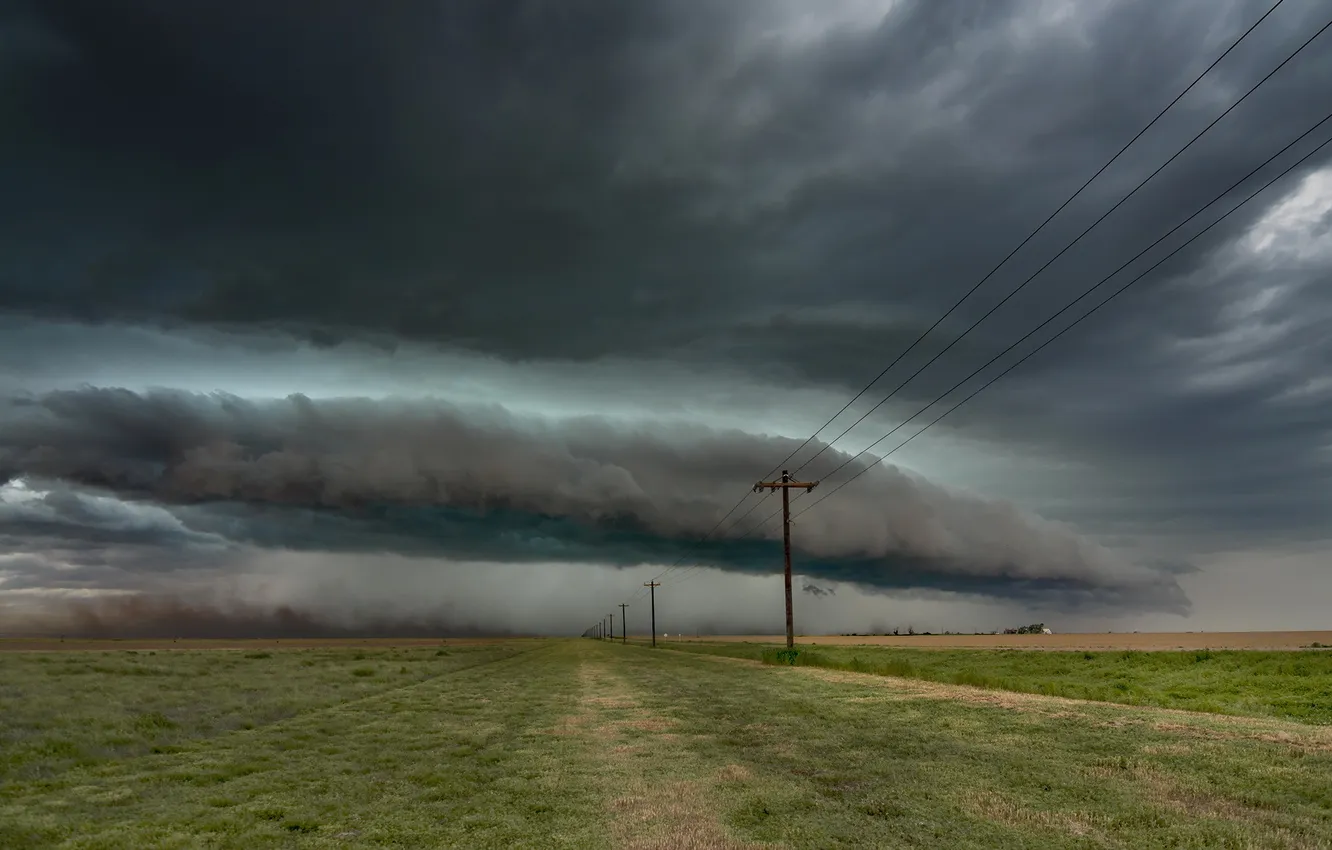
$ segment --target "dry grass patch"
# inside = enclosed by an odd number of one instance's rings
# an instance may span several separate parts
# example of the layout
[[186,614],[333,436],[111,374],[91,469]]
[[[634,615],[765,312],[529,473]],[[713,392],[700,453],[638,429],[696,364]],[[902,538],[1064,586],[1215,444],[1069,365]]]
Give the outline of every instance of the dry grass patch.
[[612,801],[611,808],[616,813],[615,830],[620,841],[631,850],[763,850],[774,845],[739,841],[730,837],[722,825],[711,815],[708,790],[701,783],[684,781],[651,786],[640,785],[631,793]]
[[1188,755],[1194,750],[1190,745],[1183,743],[1170,743],[1166,744],[1144,745],[1142,749],[1143,753],[1149,755],[1168,755],[1173,756]]
[[722,782],[742,782],[751,778],[752,774],[749,769],[742,765],[734,764],[728,764],[721,769],[718,774],[718,780]]
[[582,734],[584,723],[584,718],[579,715],[570,715],[560,718],[555,725],[548,729],[544,730],[545,734],[564,736],[570,736]]
[[1271,724],[1255,722],[1232,722],[1243,718],[1227,718],[1223,721],[1214,721],[1207,723],[1183,723],[1162,721],[1151,724],[1155,730],[1216,740],[1251,740],[1285,745],[1307,751],[1332,752],[1332,729],[1325,727],[1305,727],[1291,724],[1289,728],[1272,728]]
[[938,699],[997,706],[1013,710],[1037,712],[1050,716],[1063,717],[1081,715],[1076,709],[1097,706],[1102,704],[1068,698],[1016,692],[985,689],[966,685],[954,685],[868,673],[861,673],[813,667],[793,667],[782,671],[785,675],[808,675],[830,682],[871,686],[888,691],[882,695],[850,697],[843,699],[848,702],[899,701],[915,699]]
[[645,717],[631,720],[615,721],[611,725],[624,729],[632,729],[640,731],[657,732],[664,732],[675,725],[675,721],[668,718],[652,717]]
[[620,695],[613,696],[597,696],[584,698],[582,701],[584,705],[594,708],[615,710],[616,709],[624,709],[636,707],[637,703],[628,696]]
[[[825,681],[874,687],[889,692],[882,695],[845,697],[844,702],[900,701],[914,699],[936,699],[994,706],[1016,711],[1037,713],[1049,718],[1082,718],[1106,727],[1121,728],[1149,725],[1157,731],[1224,740],[1249,740],[1288,745],[1312,751],[1332,752],[1332,728],[1269,718],[1221,715],[1150,706],[1114,706],[1121,716],[1105,718],[1106,703],[1062,697],[1016,692],[988,690],[974,687],[810,667],[793,667],[781,670],[782,675],[809,675]],[[1122,716],[1122,712],[1131,712],[1134,716]]]
[[1101,828],[1106,825],[1095,822],[1105,819],[1088,812],[1071,812],[1034,809],[1017,800],[993,791],[973,791],[964,795],[963,804],[970,812],[978,816],[1014,829],[1024,831],[1034,829],[1048,830],[1078,837],[1096,836],[1101,838]]
[[[683,748],[678,735],[669,731],[678,725],[676,720],[653,713],[640,702],[628,683],[601,665],[583,664],[579,675],[585,691],[594,687],[601,695],[580,700],[580,732],[607,743],[600,752],[611,769],[613,786],[617,795],[610,801],[611,827],[616,845],[638,850],[750,850],[771,846],[735,841],[720,821],[712,801],[716,782],[696,780],[662,781],[642,775],[652,761],[638,757],[653,754],[659,760],[678,760],[688,752]],[[718,781],[748,777],[747,769],[732,764],[722,771]],[[636,738],[632,744],[624,741],[622,736],[635,732],[653,733],[646,738]],[[632,716],[611,716],[618,713]]]

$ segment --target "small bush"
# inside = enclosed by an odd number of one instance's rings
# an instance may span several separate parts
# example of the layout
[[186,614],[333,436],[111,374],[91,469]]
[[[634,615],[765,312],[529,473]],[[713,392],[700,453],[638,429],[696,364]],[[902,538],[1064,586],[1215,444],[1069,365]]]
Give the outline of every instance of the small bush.
[[794,649],[781,649],[779,650],[767,650],[763,652],[762,659],[765,664],[769,664],[795,666],[801,654],[800,650]]

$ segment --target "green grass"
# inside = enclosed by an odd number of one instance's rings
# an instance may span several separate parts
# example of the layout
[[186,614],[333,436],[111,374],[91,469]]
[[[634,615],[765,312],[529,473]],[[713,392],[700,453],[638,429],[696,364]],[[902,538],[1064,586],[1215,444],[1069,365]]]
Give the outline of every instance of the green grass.
[[268,725],[313,709],[323,708],[425,680],[445,672],[516,651],[512,646],[451,649],[455,654],[439,659],[435,649],[323,649],[252,652],[183,650],[90,652],[0,653],[0,782],[51,776],[73,765],[89,765],[156,752],[167,752],[184,743]]
[[[253,718],[220,735],[214,725],[196,725],[193,737],[177,734],[176,745],[111,760],[57,762],[33,777],[0,783],[0,847],[96,847],[103,848],[344,846],[352,838],[364,846],[538,847],[537,836],[550,835],[557,846],[597,846],[601,837],[600,800],[592,790],[593,771],[578,742],[540,734],[574,706],[579,695],[566,663],[533,663],[512,646],[455,648],[444,659],[423,651],[360,651],[274,652],[278,670],[253,672],[263,689],[251,687],[248,707],[233,700],[225,713]],[[190,677],[202,667],[229,663],[230,653],[159,653],[154,663],[196,686],[174,708],[197,716],[218,714],[213,705],[246,678]],[[74,700],[67,679],[25,679],[33,696],[50,704]],[[107,685],[129,698],[120,661],[87,686]],[[404,677],[396,673],[405,658],[426,669]],[[381,672],[369,680],[353,677],[362,665],[375,665]],[[396,681],[367,686],[391,671]],[[6,659],[7,668],[41,662]],[[304,676],[304,680],[282,682],[284,673]],[[73,734],[61,717],[51,724]]]
[[[1332,653],[1313,651],[1139,651],[1083,652],[1012,650],[931,650],[888,647],[798,645],[793,664],[987,688],[1133,705],[1152,706],[1242,716],[1286,718],[1314,724],[1332,724]],[[671,650],[754,659],[779,666],[793,663],[782,648],[750,643],[688,643],[671,644]]]
[[[75,749],[107,747],[101,718],[134,741],[90,757],[62,751],[14,765],[0,781],[0,848],[528,847],[535,848],[689,847],[740,850],[766,841],[778,847],[1155,848],[1321,847],[1332,843],[1332,736],[1319,727],[1279,720],[1190,715],[1106,704],[1069,705],[1032,697],[978,703],[977,692],[832,671],[743,663],[583,639],[433,651],[285,650],[251,660],[238,653],[163,652],[132,663],[156,666],[155,673],[127,672],[129,658],[83,652],[50,658],[0,656],[0,680],[41,707],[0,714],[5,741],[64,740]],[[49,676],[47,668],[88,664],[101,670]]]
[[634,668],[661,708],[680,720],[678,732],[714,763],[736,762],[761,779],[732,801],[730,822],[754,840],[787,841],[793,846],[1010,847],[1202,847],[1309,846],[1332,839],[1332,757],[1253,742],[1209,737],[1204,719],[1190,736],[1160,731],[1133,709],[1095,705],[1075,716],[932,699],[891,698],[891,685],[869,677],[835,684],[798,670],[738,667],[674,653],[637,653],[681,658],[676,675],[662,676],[659,664]]

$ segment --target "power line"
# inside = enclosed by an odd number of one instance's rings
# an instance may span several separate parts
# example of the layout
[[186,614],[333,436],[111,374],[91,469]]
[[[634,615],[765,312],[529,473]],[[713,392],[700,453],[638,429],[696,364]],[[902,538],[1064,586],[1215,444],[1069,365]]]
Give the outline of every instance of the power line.
[[[1198,133],[1187,143],[1173,154],[1170,158],[1139,183],[1127,194],[1109,210],[1085,229],[1071,242],[1067,245],[1058,253],[1039,268],[1020,285],[1006,296],[1005,298],[992,307],[965,331],[951,342],[947,346],[937,353],[928,361],[911,374],[906,380],[902,382],[896,387],[873,407],[853,423],[833,440],[828,442],[817,452],[798,467],[795,471],[797,473],[843,437],[851,430],[863,421],[876,410],[889,400],[893,396],[928,367],[936,361],[959,341],[973,330],[982,322],[992,314],[1024,287],[1031,282],[1034,278],[1040,274],[1061,256],[1074,246],[1079,241],[1084,237],[1124,203],[1135,194],[1163,170],[1195,143],[1218,123],[1243,102],[1282,68],[1292,60],[1330,27],[1332,27],[1332,21],[1329,21],[1311,36],[1294,51],[1279,63],[1254,85],[1243,95],[1235,101],[1223,112],[1212,121]],[[1224,53],[1215,61],[1208,68],[1199,78],[1195,79],[1193,83],[1191,83],[1189,88],[1187,88],[1170,104],[1172,105],[1176,102],[1194,85],[1209,71],[1231,50],[1260,24],[1266,17],[1280,5],[1281,0],[1277,0],[1279,2],[1275,4],[1256,22],[1229,47],[1225,53]],[[1195,213],[1179,225],[1174,228],[1143,251],[1128,262],[1131,263],[1140,257],[1149,250],[1154,247],[1189,221],[1205,210],[1209,206],[1222,198],[1239,185],[1238,183],[1237,183],[1221,195]],[[871,448],[881,442],[904,425],[911,420],[909,419],[902,423],[883,437],[871,444],[854,455],[845,460],[831,471],[822,477],[825,479],[830,477],[839,471],[844,468]],[[1270,162],[1282,153],[1283,153],[1314,130],[1318,125],[1314,125],[1316,126],[1307,131],[1285,148],[1284,148],[1260,166],[1240,181],[1240,184],[1249,178],[1254,173]],[[1090,290],[1089,290],[1069,305],[1070,307],[1076,303],[1096,288],[1110,278],[1108,278],[1104,279]],[[1044,323],[1015,343],[1014,346],[1021,343],[1020,342],[1030,337],[1030,335],[1044,326]],[[738,526],[740,521],[757,507],[757,504],[747,512],[732,525],[732,528]],[[903,355],[907,352],[905,350],[902,355],[901,355],[880,374],[880,377],[890,369],[891,369],[894,364],[900,360]],[[828,497],[843,485],[839,485],[839,486],[830,491],[829,491],[822,496],[819,501]],[[856,398],[859,398],[867,390],[872,386],[874,382],[871,382]],[[766,517],[758,524],[760,526],[776,514],[773,514],[768,517]],[[993,358],[980,368],[982,369],[994,362]],[[1152,123],[1159,119],[1165,110],[1164,110],[1153,119]],[[1127,147],[1127,145],[1116,154],[1116,159]],[[1138,138],[1148,128],[1144,128],[1134,139]],[[1116,274],[1124,268],[1122,265],[1116,272],[1112,273],[1111,277]],[[949,312],[951,313],[953,309],[956,309],[957,305],[961,303],[960,299]],[[997,356],[1000,356],[1013,348],[1011,347],[1002,352]],[[924,334],[922,337],[912,344],[912,346],[916,345],[920,340],[924,338]],[[965,381],[974,376],[977,372],[973,372]],[[806,494],[799,494],[796,498],[801,498]],[[1039,232],[1039,228],[1031,234],[1034,236],[1036,232]],[[1107,163],[1107,166],[1115,160],[1113,159]],[[931,330],[935,327],[937,327],[938,322],[936,322],[935,326],[932,326]],[[968,296],[964,295],[962,301]],[[975,287],[973,287],[972,292],[975,292]],[[916,414],[914,415],[919,415],[923,410]],[[927,329],[926,335],[930,332]],[[794,455],[793,452],[788,458]],[[1083,189],[1088,184],[1084,184]],[[799,512],[795,515],[799,517]],[[1077,190],[1081,193],[1082,189]],[[812,440],[814,435],[810,436]],[[1149,122],[1148,129],[1151,125]],[[876,377],[875,382],[879,379]],[[1094,175],[1092,179],[1096,179]],[[1071,196],[1069,200],[1073,200]],[[953,389],[957,389],[955,385]],[[800,513],[804,513],[803,509]],[[1130,145],[1133,143],[1130,140]],[[1010,257],[1013,255],[1010,252]],[[1168,105],[1167,110],[1170,109]],[[928,409],[929,405],[925,407]],[[1104,167],[1100,170],[1103,171]],[[910,347],[906,350],[909,351]],[[1076,194],[1072,197],[1076,197]],[[833,417],[835,420],[836,416]],[[1049,220],[1048,218],[1046,224]],[[996,266],[997,271],[998,266]],[[855,399],[852,400],[853,403]],[[931,402],[932,404],[936,402]],[[825,428],[827,423],[825,423]],[[1006,263],[1007,258],[1005,260]],[[993,274],[992,270],[991,274]],[[945,316],[949,314],[945,314]]]
[[[814,460],[872,414],[915,378],[946,353],[1068,251],[1126,202],[1243,102],[1268,80],[1332,25],[1331,20],[1269,72],[1244,94],[1198,133],[1166,161],[1139,183],[1127,194],[1014,289],[903,381],[834,439],[828,442],[796,469],[797,473]],[[902,358],[900,354],[894,364]],[[939,325],[938,321],[930,330]]]
[[[1083,231],[1070,243],[1043,265],[1018,287],[1008,294],[1006,297],[988,311],[978,320],[974,323],[960,336],[956,338],[952,342],[908,378],[907,380],[898,385],[891,393],[863,415],[848,428],[846,429],[836,438],[823,446],[815,455],[808,459],[796,471],[798,472],[823,453],[823,451],[830,447],[844,436],[853,428],[869,416],[904,386],[955,345],[964,336],[968,334],[982,321],[1014,296],[1014,295],[1029,283],[1060,257],[1069,250],[1088,233],[1103,221],[1158,174],[1167,167],[1213,127],[1227,116],[1232,111],[1251,95],[1282,68],[1330,27],[1332,27],[1332,21],[1331,20],[1306,40],[1302,45],[1284,59],[1270,71],[1242,96],[1233,103],[1220,115],[1216,118],[1181,148],[1164,163],[1149,175],[1110,209]],[[866,392],[885,374],[908,353],[945,320],[948,315],[951,315],[957,308],[962,303],[981,286],[984,282],[994,275],[1005,263],[1033,238],[1056,216],[1092,182],[1122,155],[1139,138],[1153,126],[1171,108],[1191,90],[1202,79],[1240,43],[1251,33],[1277,8],[1281,5],[1284,0],[1278,0],[1252,25],[1242,34],[1215,60],[1072,195],[1030,234],[997,265],[965,294],[942,316],[915,341],[902,352],[838,412],[821,426],[794,451],[791,453],[778,465],[778,468],[788,460],[795,456],[806,445],[818,435],[820,432]],[[733,514],[748,497],[748,494],[743,497],[727,513],[708,533],[690,548],[695,548],[715,533],[730,515]],[[825,499],[829,497],[852,479],[853,480],[869,468],[871,468],[883,460],[887,454],[881,457],[868,467],[846,481],[826,493],[813,504],[820,504]],[[843,468],[853,460],[861,455],[870,448],[876,445],[901,427],[901,425],[837,467],[832,474]],[[660,579],[676,569],[685,561],[685,556],[683,556],[656,577],[653,580]],[[741,535],[741,538],[747,537],[773,517],[777,512],[770,514],[757,524],[747,534]],[[758,504],[753,505],[748,511],[740,517],[732,525],[731,528],[737,527],[741,521],[757,508]],[[1044,323],[1025,336],[1014,345],[1020,344],[1020,342],[1030,337],[1030,335],[1053,319],[1054,317]],[[701,562],[686,570],[686,576],[701,567]],[[1076,303],[1097,287],[1092,287],[1088,292],[1071,303]],[[995,361],[993,358],[981,367],[981,370],[977,370],[979,372]],[[798,516],[814,506],[810,505],[798,513],[796,516]],[[914,439],[915,434],[901,445],[905,445],[910,439]],[[1160,240],[1153,244],[1146,250],[1150,250],[1150,247],[1154,247],[1155,244],[1159,244]],[[1224,197],[1225,194],[1232,190],[1228,190],[1217,198]],[[1196,235],[1195,239],[1207,230],[1205,230]],[[944,414],[945,416],[953,410],[956,406]],[[1001,352],[999,356],[1011,349],[1012,346],[1004,352]],[[1009,371],[1007,370],[995,379],[996,379]],[[971,376],[968,376],[968,379],[977,373],[973,372]],[[927,410],[934,402],[926,406]],[[927,428],[934,424],[933,422],[926,426]],[[1025,357],[1017,363],[1024,362]],[[1046,342],[1052,341],[1057,335]],[[1100,305],[1092,309],[1099,309]],[[893,449],[895,451],[902,446]],[[967,398],[973,397],[975,393]],[[1150,267],[1154,269],[1157,266]],[[918,434],[925,431],[917,432]],[[1174,251],[1170,256],[1173,256]],[[907,423],[902,423],[903,426]],[[1185,245],[1189,244],[1187,241]],[[940,416],[939,419],[944,417]],[[1202,210],[1199,210],[1199,214]],[[1031,354],[1035,353],[1035,350]],[[915,415],[919,415],[919,412]]]
[[[1329,137],[1294,163],[1270,179],[1239,203],[1066,326],[962,399],[910,437],[801,510],[796,516],[800,516],[856,479],[997,381],[1094,313],[1231,215],[1292,170],[1332,143]],[[1187,223],[1228,194],[1264,167],[1332,118],[1329,114],[1295,140],[1279,151],[1216,198],[1190,216],[1162,237],[1005,349],[899,425],[842,465],[838,469],[860,456],[981,372],[1080,301]]]
[[[775,467],[768,475],[788,462],[815,438],[818,434],[865,394],[886,374],[954,312],[973,294],[1051,222],[1061,212],[1153,126],[1265,20],[1270,15],[1285,1],[1277,0],[1274,4],[1183,90],[1176,96],[1054,211],[1034,230],[1030,233],[981,279],[975,284],[940,317],[830,418]],[[797,468],[796,473],[815,458],[811,457]],[[832,444],[827,443],[824,449]],[[822,453],[822,449],[814,457]]]
[[[1079,317],[963,398],[911,436],[796,513],[793,520],[824,501],[878,464],[1059,338],[1243,207],[1275,183],[1332,143],[1330,137],[1280,171],[1226,212],[1137,275]],[[841,465],[834,473],[862,455],[959,388],[1081,301],[1209,208],[1219,202],[1268,165],[1332,120],[1331,112],[1152,243],[1026,334],[924,406],[909,418]],[[736,539],[745,539],[783,511],[779,508],[769,514]],[[701,561],[691,566],[673,583],[677,584],[706,565]]]
[[[767,478],[771,476],[816,438],[821,431],[829,425],[874,386],[878,381],[954,312],[959,306],[985,283],[1038,234],[1108,168],[1115,162],[1140,138],[1146,133],[1172,108],[1185,96],[1280,6],[1285,0],[1278,0],[1256,21],[1237,38],[1191,82],[1163,108],[1107,161],[1057,208],[1034,230],[1029,234],[993,268],[975,284],[940,317],[867,384],[848,402],[763,477]],[[1117,204],[1050,261],[1051,263],[1068,250],[1089,231],[1102,221],[1148,181],[1168,165],[1204,133],[1249,95],[1252,90],[1238,101],[1182,149]],[[689,548],[695,549],[716,533],[731,515],[735,513],[751,494],[745,493],[714,526]],[[655,577],[654,581],[660,579],[676,569],[687,559],[687,555],[683,555]],[[850,430],[849,428],[837,438],[826,444],[813,456],[800,465],[796,471],[797,473]],[[759,502],[754,505],[744,514],[739,517],[732,523],[731,528],[735,527],[757,508]],[[884,403],[886,398],[850,426],[853,428],[867,416]],[[1017,289],[985,315],[987,316],[1015,294]],[[1269,76],[1291,59],[1296,54],[1292,54],[1267,76]],[[641,589],[630,599],[636,599],[642,595]],[[1031,282],[1029,278],[1019,289]],[[902,387],[898,386],[889,397]],[[1044,265],[1036,274],[1045,269]],[[957,340],[949,345],[950,349]],[[939,355],[930,361],[932,363]]]

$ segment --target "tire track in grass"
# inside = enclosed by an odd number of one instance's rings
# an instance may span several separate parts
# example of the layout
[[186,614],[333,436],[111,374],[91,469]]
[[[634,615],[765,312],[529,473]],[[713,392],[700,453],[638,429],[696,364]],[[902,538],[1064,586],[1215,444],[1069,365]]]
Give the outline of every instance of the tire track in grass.
[[636,850],[764,850],[781,846],[741,841],[733,837],[722,823],[713,802],[720,783],[742,781],[749,773],[741,765],[730,765],[713,772],[675,733],[676,720],[647,709],[638,690],[614,669],[618,662],[605,648],[595,645],[585,649],[578,673],[581,696],[576,714],[563,718],[552,731],[556,734],[580,736],[605,766],[602,783],[607,801],[610,830],[616,846]]

